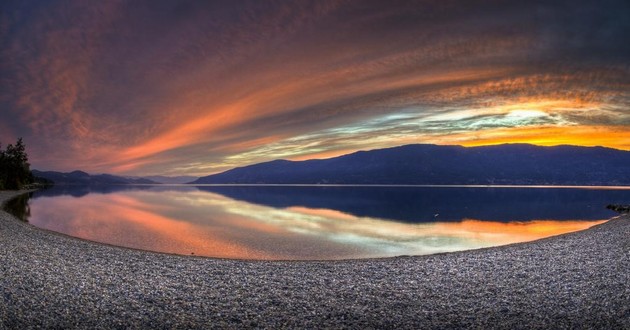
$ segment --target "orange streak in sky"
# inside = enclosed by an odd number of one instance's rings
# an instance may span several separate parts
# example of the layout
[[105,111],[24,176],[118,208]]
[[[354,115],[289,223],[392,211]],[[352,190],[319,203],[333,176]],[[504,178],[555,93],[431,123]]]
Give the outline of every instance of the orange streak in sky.
[[122,154],[125,159],[136,159],[168,150],[199,140],[200,137],[211,133],[219,127],[235,123],[241,120],[242,116],[246,114],[246,106],[237,103],[220,109],[204,116],[199,117],[154,138],[142,144],[130,148],[123,152]]
[[300,161],[314,159],[323,159],[332,158],[345,155],[357,151],[356,149],[341,149],[339,150],[332,150],[315,153],[311,153],[294,157],[289,157],[290,160],[295,161]]
[[258,138],[243,141],[229,144],[223,145],[213,150],[219,151],[226,152],[238,152],[242,150],[245,150],[263,145],[272,143],[285,138],[285,136],[277,135],[270,136],[265,136]]
[[568,144],[582,146],[603,146],[625,150],[630,150],[630,131],[621,128],[617,129],[613,127],[595,126],[565,126],[561,127],[553,126],[545,126],[541,127],[531,127],[505,128],[477,131],[444,136],[437,139],[440,144],[460,144],[464,146],[472,146],[493,145],[507,143],[529,143],[544,146],[550,146]]
[[[201,105],[181,104],[187,110],[183,113],[194,113],[194,116],[179,120],[174,127],[159,134],[148,140],[130,147],[117,155],[117,163],[125,165],[114,167],[115,172],[131,170],[144,164],[140,159],[153,156],[162,152],[185,146],[218,140],[226,134],[238,137],[242,132],[238,125],[258,118],[285,113],[338,98],[358,97],[385,89],[392,90],[414,86],[430,86],[434,84],[453,82],[466,82],[477,79],[494,77],[506,73],[504,69],[478,69],[474,70],[461,70],[440,74],[430,73],[422,75],[414,75],[410,74],[396,77],[389,77],[386,81],[368,76],[352,84],[348,84],[345,70],[339,70],[305,78],[301,77],[270,86],[262,86],[261,89],[237,101],[229,100],[203,100],[196,102]],[[263,136],[242,142],[242,146],[231,144],[228,149],[235,152],[257,147],[280,140],[283,136],[277,133],[273,137]]]

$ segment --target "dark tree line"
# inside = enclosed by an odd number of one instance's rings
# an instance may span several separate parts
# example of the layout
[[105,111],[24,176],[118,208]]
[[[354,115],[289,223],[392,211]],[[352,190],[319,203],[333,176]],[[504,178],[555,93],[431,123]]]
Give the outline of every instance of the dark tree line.
[[0,190],[4,189],[13,190],[21,189],[24,185],[33,183],[34,179],[30,169],[30,165],[28,162],[28,157],[25,146],[21,138],[19,138],[15,144],[16,145],[9,144],[4,151],[0,144]]

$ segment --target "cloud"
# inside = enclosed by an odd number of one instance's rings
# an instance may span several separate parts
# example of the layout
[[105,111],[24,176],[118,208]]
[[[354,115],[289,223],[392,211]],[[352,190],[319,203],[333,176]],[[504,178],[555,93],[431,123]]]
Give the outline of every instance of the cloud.
[[[357,149],[426,141],[460,141],[460,137],[496,131],[514,132],[513,141],[527,141],[520,130],[556,128],[576,138],[571,129],[597,127],[616,137],[630,124],[630,102],[627,34],[630,22],[623,16],[628,6],[624,1],[533,2],[437,1],[339,1],[289,2],[227,1],[193,2],[149,1],[90,3],[75,1],[53,1],[47,4],[3,3],[0,30],[0,102],[2,122],[11,127],[0,133],[1,139],[14,140],[17,134],[25,137],[34,165],[38,168],[138,174],[182,173],[201,174],[274,158],[303,158],[353,151]],[[591,142],[574,138],[573,143],[584,144]]]

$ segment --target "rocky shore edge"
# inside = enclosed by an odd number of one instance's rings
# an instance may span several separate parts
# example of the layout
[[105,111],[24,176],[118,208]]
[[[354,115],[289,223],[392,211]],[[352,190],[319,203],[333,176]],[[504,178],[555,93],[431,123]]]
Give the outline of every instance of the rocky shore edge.
[[[36,228],[0,210],[0,329],[61,328],[98,329],[127,328],[157,329],[178,328],[196,329],[217,328],[409,328],[420,329],[449,328],[585,328],[630,329],[630,215],[623,215],[590,229],[531,242],[492,248],[427,256],[337,261],[244,261],[170,255],[120,248],[81,240]],[[1,191],[0,204],[21,193]]]

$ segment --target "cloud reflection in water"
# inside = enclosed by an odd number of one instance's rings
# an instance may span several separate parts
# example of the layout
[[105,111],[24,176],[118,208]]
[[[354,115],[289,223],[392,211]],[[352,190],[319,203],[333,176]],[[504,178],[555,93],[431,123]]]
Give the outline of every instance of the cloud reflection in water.
[[106,194],[91,193],[78,198],[65,195],[31,199],[31,216],[29,222],[39,227],[94,241],[134,248],[187,255],[191,254],[215,257],[255,259],[335,259],[418,255],[472,249],[527,241],[584,229],[605,221],[564,221],[542,220],[519,222],[501,222],[464,219],[458,222],[403,223],[370,217],[361,217],[334,210],[299,206],[278,208],[234,200],[218,194],[200,191],[180,191],[129,190]]

